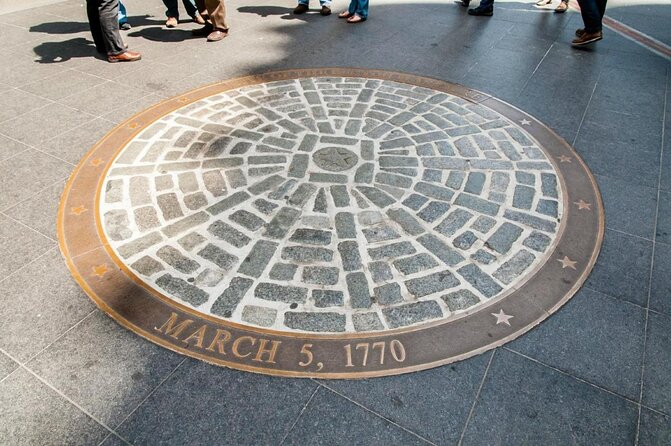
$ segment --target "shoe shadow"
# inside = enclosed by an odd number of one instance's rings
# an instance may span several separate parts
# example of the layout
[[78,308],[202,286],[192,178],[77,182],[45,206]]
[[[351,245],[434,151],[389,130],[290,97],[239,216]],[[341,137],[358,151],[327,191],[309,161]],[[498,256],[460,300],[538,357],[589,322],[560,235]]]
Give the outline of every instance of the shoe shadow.
[[[31,32],[53,34],[72,34],[89,31],[89,26],[88,22],[46,22],[38,25],[30,26],[29,31]],[[148,26],[164,23],[160,20],[150,19],[151,16],[146,15],[144,16],[136,16],[128,17],[128,21],[133,27]]]
[[237,8],[238,12],[246,14],[255,14],[263,17],[276,16],[280,16],[281,19],[288,20],[298,20],[306,22],[310,22],[316,19],[316,17],[321,17],[318,9],[315,9],[303,14],[293,14],[293,9],[284,7],[274,6],[245,6]]
[[155,26],[149,27],[130,31],[126,34],[130,37],[140,37],[153,42],[181,42],[192,39],[196,39],[199,37],[191,35],[191,29],[186,30],[184,29],[174,29],[176,28],[169,29],[162,26],[158,27]]
[[44,42],[33,48],[34,53],[39,57],[34,61],[37,63],[60,63],[68,61],[74,58],[86,58],[95,57],[101,59],[106,59],[104,55],[97,52],[92,41],[85,38],[80,37],[60,42]]

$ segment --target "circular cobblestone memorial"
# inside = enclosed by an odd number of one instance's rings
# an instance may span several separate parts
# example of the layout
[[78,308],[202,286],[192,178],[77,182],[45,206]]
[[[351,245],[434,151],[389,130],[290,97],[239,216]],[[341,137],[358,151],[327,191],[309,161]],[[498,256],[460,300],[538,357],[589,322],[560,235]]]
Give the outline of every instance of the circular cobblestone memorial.
[[447,82],[390,72],[336,68],[280,72],[231,80],[208,86],[154,106],[117,127],[93,148],[76,169],[64,192],[58,221],[61,249],[73,274],[92,299],[121,324],[147,339],[184,354],[234,368],[285,376],[347,378],[388,375],[424,369],[469,357],[504,343],[532,328],[564,304],[584,282],[596,259],[603,236],[603,209],[593,176],[571,147],[535,119],[495,98]]

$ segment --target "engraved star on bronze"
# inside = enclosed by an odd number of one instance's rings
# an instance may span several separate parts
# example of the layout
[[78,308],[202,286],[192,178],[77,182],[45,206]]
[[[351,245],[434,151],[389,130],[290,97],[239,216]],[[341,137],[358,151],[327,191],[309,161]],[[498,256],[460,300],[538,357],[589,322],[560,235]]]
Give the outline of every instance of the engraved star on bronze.
[[586,210],[591,211],[591,203],[585,202],[585,201],[581,199],[577,202],[574,202],[574,203],[578,208],[578,210]]
[[571,163],[572,158],[569,156],[563,155],[561,155],[557,157],[559,159],[560,163]]
[[569,268],[575,270],[576,270],[576,264],[577,262],[571,259],[567,256],[565,256],[561,259],[557,259],[562,265],[562,269]]
[[69,212],[73,215],[77,215],[78,216],[82,214],[88,210],[85,206],[81,205],[80,206],[74,207],[71,208],[71,212]]
[[94,266],[93,269],[92,267],[93,275],[102,278],[109,270],[107,266],[107,264],[102,264],[100,265]]
[[506,314],[502,309],[497,313],[492,313],[490,314],[496,318],[496,325],[503,324],[510,326],[511,326],[510,322],[508,321],[513,318],[514,318],[514,316]]

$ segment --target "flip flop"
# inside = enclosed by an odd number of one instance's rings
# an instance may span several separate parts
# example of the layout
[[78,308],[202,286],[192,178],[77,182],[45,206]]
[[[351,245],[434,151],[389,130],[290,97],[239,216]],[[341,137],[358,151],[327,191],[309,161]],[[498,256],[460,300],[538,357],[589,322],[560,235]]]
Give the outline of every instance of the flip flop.
[[338,18],[342,18],[346,19],[350,18],[353,14],[351,14],[347,11],[344,11],[338,14]]

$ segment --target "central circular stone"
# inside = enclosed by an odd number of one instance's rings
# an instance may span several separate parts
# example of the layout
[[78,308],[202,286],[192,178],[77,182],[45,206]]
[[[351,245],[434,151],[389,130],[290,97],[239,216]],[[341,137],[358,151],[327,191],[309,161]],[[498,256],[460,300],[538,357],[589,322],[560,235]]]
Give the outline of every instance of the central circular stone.
[[325,170],[333,172],[339,172],[351,169],[358,163],[358,156],[353,152],[344,148],[338,147],[328,147],[316,151],[313,156],[313,160],[318,167]]
[[519,124],[487,107],[446,93],[402,83],[374,79],[314,77],[247,86],[202,99],[166,115],[139,134],[119,153],[105,177],[99,213],[112,250],[141,280],[161,294],[200,313],[245,325],[292,332],[335,333],[383,331],[451,319],[472,311],[510,293],[546,261],[557,240],[563,211],[562,188],[555,168],[541,146]]

